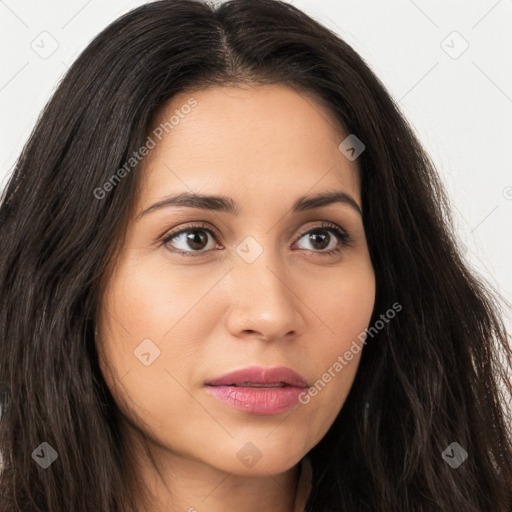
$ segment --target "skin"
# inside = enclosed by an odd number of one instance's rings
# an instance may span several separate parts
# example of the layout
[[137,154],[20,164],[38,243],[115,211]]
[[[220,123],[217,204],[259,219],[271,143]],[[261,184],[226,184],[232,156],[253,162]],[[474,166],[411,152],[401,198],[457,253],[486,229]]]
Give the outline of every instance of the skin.
[[[137,204],[129,225],[120,258],[102,296],[97,338],[103,375],[122,413],[124,438],[137,465],[137,477],[155,497],[155,507],[139,510],[204,512],[259,511],[292,512],[299,460],[321,440],[341,409],[351,387],[360,359],[361,351],[307,403],[275,415],[263,416],[238,410],[207,394],[204,381],[247,366],[287,366],[298,372],[312,385],[344,354],[370,321],[375,295],[375,280],[361,216],[351,205],[335,203],[308,211],[291,213],[291,206],[300,196],[343,190],[361,207],[361,195],[357,161],[349,161],[337,147],[346,136],[327,110],[311,97],[282,85],[260,85],[252,87],[215,87],[174,97],[165,107],[156,123],[166,120],[192,96],[198,102],[143,160]],[[239,206],[239,214],[179,206],[156,209],[137,218],[140,213],[167,196],[182,192],[228,196]],[[161,242],[172,229],[204,224],[215,232],[214,237],[203,231],[202,248],[191,246],[183,235],[165,245]],[[317,242],[301,232],[321,227],[323,222],[333,223],[349,233],[350,245],[340,242],[329,228],[321,228],[324,239]],[[156,344],[161,354],[147,367],[133,354],[144,338]],[[235,249],[250,235],[263,251],[251,264],[245,261]],[[236,454],[250,441],[262,455],[252,467],[243,464]],[[194,257],[171,252],[168,248],[196,252]],[[341,246],[341,251],[327,256],[321,252]]]

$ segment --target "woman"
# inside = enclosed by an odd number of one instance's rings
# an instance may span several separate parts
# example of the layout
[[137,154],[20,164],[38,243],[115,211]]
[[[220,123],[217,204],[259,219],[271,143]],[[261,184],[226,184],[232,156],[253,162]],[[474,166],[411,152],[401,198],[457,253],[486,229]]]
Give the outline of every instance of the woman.
[[498,301],[461,262],[449,221],[449,206],[433,165],[380,82],[347,43],[292,6],[272,0],[236,0],[214,8],[193,0],[157,1],[134,10],[110,25],[90,44],[69,71],[43,113],[3,194],[0,210],[1,381],[3,386],[0,438],[3,462],[0,482],[3,511],[266,511],[270,512],[512,510],[512,454],[510,424],[504,407],[512,391],[509,377],[511,353]]

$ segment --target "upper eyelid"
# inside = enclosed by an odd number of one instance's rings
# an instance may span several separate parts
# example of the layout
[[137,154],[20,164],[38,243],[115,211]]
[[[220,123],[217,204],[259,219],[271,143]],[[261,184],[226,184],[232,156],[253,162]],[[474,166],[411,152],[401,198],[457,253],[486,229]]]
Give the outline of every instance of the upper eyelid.
[[325,225],[316,225],[305,228],[299,232],[299,237],[304,236],[302,235],[306,234],[311,231],[324,229],[326,230],[330,230],[339,231],[343,233],[347,233],[348,234],[347,230],[340,226],[335,223],[327,221],[320,221],[318,222],[325,223],[327,224]]
[[175,231],[171,230],[166,232],[162,237],[164,241],[179,235],[184,232],[192,230],[204,230],[209,232],[215,235],[218,235],[218,231],[210,226],[205,226],[204,223],[202,225],[196,224],[192,224],[175,230]]

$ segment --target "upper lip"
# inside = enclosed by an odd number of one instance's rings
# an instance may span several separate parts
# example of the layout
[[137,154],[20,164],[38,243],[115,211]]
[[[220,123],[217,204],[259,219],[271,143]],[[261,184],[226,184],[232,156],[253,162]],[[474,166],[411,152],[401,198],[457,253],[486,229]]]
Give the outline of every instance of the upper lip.
[[253,366],[230,372],[217,378],[207,381],[205,385],[215,386],[228,385],[261,384],[281,386],[286,385],[300,387],[307,387],[308,385],[305,379],[300,374],[289,368],[283,367],[266,368],[262,367]]

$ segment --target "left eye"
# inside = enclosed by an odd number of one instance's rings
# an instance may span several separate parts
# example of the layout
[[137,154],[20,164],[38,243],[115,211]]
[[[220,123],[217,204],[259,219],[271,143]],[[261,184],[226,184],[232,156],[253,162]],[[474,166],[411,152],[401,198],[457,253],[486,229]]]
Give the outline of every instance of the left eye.
[[313,246],[312,249],[307,247],[298,247],[302,249],[312,250],[316,252],[325,252],[329,253],[333,251],[339,250],[342,248],[337,247],[339,242],[346,242],[344,233],[337,229],[329,228],[330,229],[322,228],[316,228],[305,233],[300,237],[299,241],[304,239]]
[[[311,244],[314,251],[318,250],[322,252],[329,251],[336,248],[338,242],[338,238],[336,236],[332,236],[332,230],[328,229],[315,229],[303,235],[299,238],[299,242],[304,239],[307,243]],[[306,249],[311,250],[311,247],[299,247],[299,249]]]
[[[170,245],[172,241],[176,240],[177,242],[181,244],[181,247],[172,247],[177,250],[171,252],[205,252],[205,244],[207,245],[209,235],[213,238],[215,237],[214,233],[207,228],[201,227],[190,227],[175,233],[171,234],[163,241],[165,245]],[[212,249],[216,247],[215,242],[212,247],[207,247],[207,249]]]

